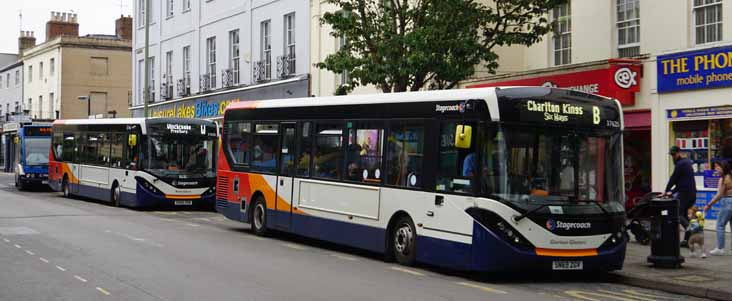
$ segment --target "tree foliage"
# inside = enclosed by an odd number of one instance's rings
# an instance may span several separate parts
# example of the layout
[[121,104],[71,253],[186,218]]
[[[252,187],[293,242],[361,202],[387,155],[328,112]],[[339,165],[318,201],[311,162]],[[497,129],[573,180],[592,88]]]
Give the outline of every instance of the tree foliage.
[[471,0],[327,0],[341,10],[323,14],[320,23],[332,26],[332,35],[338,39],[344,38],[346,43],[337,51],[315,66],[340,74],[345,72],[350,80],[339,87],[337,94],[346,94],[359,85],[375,85],[385,92],[417,91],[424,88],[439,89],[455,88],[456,84],[474,73],[476,65],[483,63],[489,72],[494,72],[498,66],[495,47],[518,44],[527,46],[537,42],[552,29],[546,15],[548,10],[568,0],[494,0],[487,6]]

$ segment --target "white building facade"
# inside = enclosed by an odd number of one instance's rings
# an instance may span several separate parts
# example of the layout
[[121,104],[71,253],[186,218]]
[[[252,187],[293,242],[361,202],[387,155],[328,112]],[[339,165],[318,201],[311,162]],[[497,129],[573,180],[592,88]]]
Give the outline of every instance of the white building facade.
[[6,122],[11,120],[11,115],[22,113],[23,87],[22,75],[23,73],[23,61],[18,61],[16,55],[16,61],[0,68],[0,116],[0,120]]
[[49,43],[37,46],[24,52],[24,77],[23,110],[34,120],[51,120],[56,119],[60,106],[58,98],[61,85],[61,78],[57,72],[61,56],[61,50],[60,43]]
[[[513,84],[546,85],[571,88],[617,98],[623,103],[626,130],[624,139],[625,159],[626,194],[629,199],[648,191],[663,191],[673,168],[673,162],[668,154],[669,146],[679,145],[694,162],[697,186],[697,205],[704,205],[712,197],[717,178],[712,171],[714,162],[732,159],[732,83],[732,28],[732,2],[720,0],[617,0],[589,1],[572,0],[567,4],[552,11],[548,18],[559,25],[558,29],[531,47],[516,46],[499,49],[500,67],[494,76],[480,71],[462,85],[469,87]],[[719,208],[715,207],[706,217],[716,219]],[[629,72],[617,71],[627,67]]]
[[[149,30],[150,91],[149,116],[186,117],[215,119],[220,118],[226,105],[230,102],[273,98],[302,97],[309,95],[309,2],[304,0],[252,0],[244,1],[222,0],[165,0],[152,2],[151,19]],[[144,105],[145,0],[134,0],[135,18],[133,44],[133,116],[144,116]]]

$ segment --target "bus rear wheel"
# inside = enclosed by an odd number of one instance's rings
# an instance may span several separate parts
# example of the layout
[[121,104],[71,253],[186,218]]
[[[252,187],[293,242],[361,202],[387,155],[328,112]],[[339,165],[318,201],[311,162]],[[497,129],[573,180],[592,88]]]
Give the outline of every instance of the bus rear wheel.
[[70,189],[69,188],[68,177],[65,175],[62,181],[62,190],[63,196],[68,198],[71,197]]
[[259,236],[266,236],[268,233],[266,211],[266,205],[263,198],[260,196],[255,199],[252,213],[251,222],[251,227],[254,233]]
[[414,265],[416,258],[416,233],[414,224],[411,218],[407,216],[401,216],[393,228],[391,235],[392,239],[392,249],[394,257],[399,264],[410,266]]

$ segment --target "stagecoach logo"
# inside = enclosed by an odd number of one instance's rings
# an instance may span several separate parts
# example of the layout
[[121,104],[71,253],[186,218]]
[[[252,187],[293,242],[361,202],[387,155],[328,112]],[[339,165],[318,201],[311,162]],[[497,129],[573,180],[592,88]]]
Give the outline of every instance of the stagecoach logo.
[[173,124],[167,124],[167,128],[171,133],[178,134],[186,134],[191,131],[192,128],[191,125]]
[[553,231],[557,229],[558,228],[567,231],[575,229],[590,229],[591,227],[591,223],[589,222],[580,223],[576,222],[569,222],[555,221],[552,219],[550,219],[546,221],[546,226],[548,230]]
[[459,103],[461,104],[449,105],[441,105],[437,104],[434,111],[442,113],[449,112],[457,112],[464,113],[465,109],[465,103]]

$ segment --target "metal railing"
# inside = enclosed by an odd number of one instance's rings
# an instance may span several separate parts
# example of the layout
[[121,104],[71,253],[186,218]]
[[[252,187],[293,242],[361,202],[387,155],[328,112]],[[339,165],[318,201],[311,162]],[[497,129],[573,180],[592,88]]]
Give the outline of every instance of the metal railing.
[[286,55],[280,56],[277,57],[277,73],[279,78],[287,78],[295,75],[295,70],[296,72],[295,66],[296,60],[294,52]]

